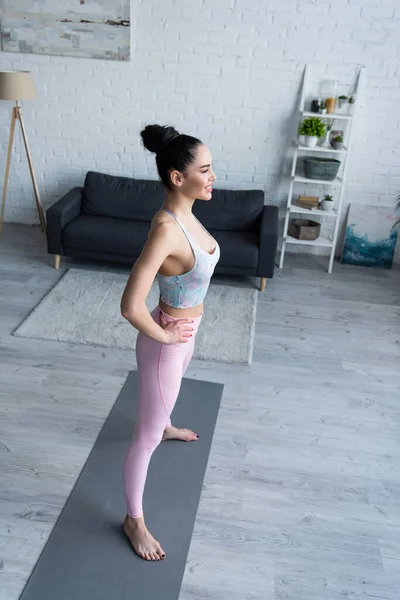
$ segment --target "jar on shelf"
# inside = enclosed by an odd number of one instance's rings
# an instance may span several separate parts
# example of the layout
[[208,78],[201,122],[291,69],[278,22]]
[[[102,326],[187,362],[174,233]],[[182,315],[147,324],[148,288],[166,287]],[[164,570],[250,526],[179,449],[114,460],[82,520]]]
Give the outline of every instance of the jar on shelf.
[[336,110],[337,100],[337,95],[338,81],[334,80],[325,80],[321,85],[321,94],[325,99],[325,106],[328,114],[334,114]]
[[336,110],[337,99],[333,96],[329,96],[331,97],[326,98],[325,105],[327,110],[327,114],[334,114]]

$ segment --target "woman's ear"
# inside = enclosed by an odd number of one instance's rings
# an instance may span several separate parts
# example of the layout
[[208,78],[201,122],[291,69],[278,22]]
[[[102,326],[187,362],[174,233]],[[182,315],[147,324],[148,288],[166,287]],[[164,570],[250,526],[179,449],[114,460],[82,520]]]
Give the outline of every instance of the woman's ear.
[[170,175],[171,181],[174,185],[180,187],[183,183],[183,177],[181,173],[179,171],[175,170],[173,171],[172,171]]

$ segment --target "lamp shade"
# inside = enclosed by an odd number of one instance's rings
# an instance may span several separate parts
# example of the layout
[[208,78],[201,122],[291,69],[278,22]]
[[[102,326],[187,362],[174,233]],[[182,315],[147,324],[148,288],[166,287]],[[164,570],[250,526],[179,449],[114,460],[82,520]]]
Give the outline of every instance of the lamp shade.
[[30,72],[21,71],[17,72],[0,72],[0,100],[28,100],[35,99],[37,96],[32,76]]

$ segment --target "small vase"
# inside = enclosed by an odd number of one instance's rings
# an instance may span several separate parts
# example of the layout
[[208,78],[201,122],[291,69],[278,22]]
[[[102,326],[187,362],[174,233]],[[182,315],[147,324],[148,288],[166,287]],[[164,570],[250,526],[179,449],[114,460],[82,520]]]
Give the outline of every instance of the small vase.
[[311,112],[318,113],[319,111],[320,101],[318,100],[312,100],[311,103]]
[[305,136],[305,146],[309,148],[312,148],[316,146],[318,141],[318,137],[316,136]]
[[327,132],[322,140],[319,145],[323,148],[330,148],[330,131],[327,131]]

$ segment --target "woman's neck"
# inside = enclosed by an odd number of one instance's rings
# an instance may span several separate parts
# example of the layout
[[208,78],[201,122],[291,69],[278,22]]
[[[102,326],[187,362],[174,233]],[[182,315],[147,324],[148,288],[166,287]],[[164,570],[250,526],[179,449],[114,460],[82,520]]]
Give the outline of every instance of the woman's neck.
[[173,193],[167,193],[163,208],[167,209],[174,213],[176,217],[183,220],[191,217],[192,213],[192,208],[195,200],[179,194]]

